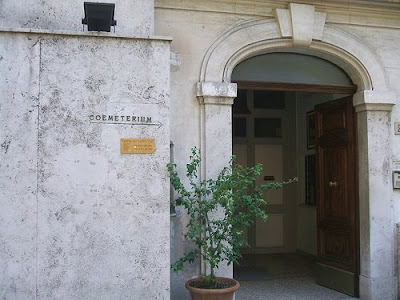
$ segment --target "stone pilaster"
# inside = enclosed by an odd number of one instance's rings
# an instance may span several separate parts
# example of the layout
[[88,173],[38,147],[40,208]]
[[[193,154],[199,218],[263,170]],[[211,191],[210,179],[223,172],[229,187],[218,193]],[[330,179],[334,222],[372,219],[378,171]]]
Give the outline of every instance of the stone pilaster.
[[395,95],[387,92],[364,91],[354,95],[354,103],[357,114],[359,161],[359,204],[360,226],[360,299],[397,299],[397,281],[395,271],[395,226],[393,220],[393,208],[391,196],[392,191],[390,163],[391,155],[391,111],[395,101]]
[[[232,83],[204,82],[200,82],[198,85],[197,97],[201,106],[201,133],[202,179],[215,178],[223,167],[227,165],[232,154],[232,107],[233,101],[236,96],[236,84]],[[232,266],[221,266],[217,271],[217,275],[222,276],[233,277],[233,267]],[[202,266],[202,270],[205,270],[205,266]]]

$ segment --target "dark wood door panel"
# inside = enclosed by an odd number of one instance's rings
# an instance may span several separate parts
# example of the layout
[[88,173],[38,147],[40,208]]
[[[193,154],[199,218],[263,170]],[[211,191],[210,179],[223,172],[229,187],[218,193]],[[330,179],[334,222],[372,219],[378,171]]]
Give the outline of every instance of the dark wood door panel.
[[320,242],[321,251],[320,256],[318,259],[318,262],[327,264],[349,271],[353,271],[353,264],[354,254],[351,243],[351,234],[348,230],[344,230],[336,229],[334,230],[330,229],[325,231],[322,238]]
[[350,216],[350,209],[348,195],[349,197],[348,175],[346,170],[349,168],[348,157],[348,153],[346,147],[340,147],[322,148],[320,151],[320,164],[322,168],[323,175],[320,184],[320,192],[323,197],[320,198],[321,214],[321,218],[337,218],[347,220]]
[[347,146],[349,142],[350,142],[352,137],[348,135],[348,134],[347,130],[341,129],[337,129],[330,131],[325,133],[325,134],[320,136],[320,143],[321,147],[326,147],[343,146]]
[[316,125],[316,146],[317,202],[317,235],[318,241],[317,258],[320,278],[319,283],[351,294],[356,296],[357,292],[359,268],[358,208],[356,142],[354,112],[351,99],[347,98],[321,104],[315,107]]
[[322,121],[321,126],[322,134],[324,134],[333,130],[341,129],[345,129],[346,127],[346,114],[343,110],[339,109],[334,109],[336,110],[329,111],[325,113],[324,118]]

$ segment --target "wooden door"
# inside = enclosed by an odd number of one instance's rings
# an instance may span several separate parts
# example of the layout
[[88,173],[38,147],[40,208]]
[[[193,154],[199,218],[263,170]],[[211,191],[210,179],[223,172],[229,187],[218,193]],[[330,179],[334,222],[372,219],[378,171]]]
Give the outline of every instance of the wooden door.
[[315,106],[316,126],[316,135],[317,147],[316,151],[317,167],[317,276],[317,283],[353,296],[358,296],[359,257],[358,210],[357,174],[355,116],[351,98],[340,99]]

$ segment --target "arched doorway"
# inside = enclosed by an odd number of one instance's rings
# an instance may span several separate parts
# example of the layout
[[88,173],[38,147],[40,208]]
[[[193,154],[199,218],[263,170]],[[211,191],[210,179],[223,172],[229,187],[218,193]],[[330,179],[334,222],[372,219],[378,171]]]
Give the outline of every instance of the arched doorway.
[[[376,55],[358,39],[332,26],[325,26],[318,36],[314,37],[305,45],[298,45],[295,36],[283,34],[276,19],[244,21],[222,34],[209,49],[204,58],[197,90],[197,94],[201,107],[201,143],[203,159],[203,178],[212,177],[229,161],[232,147],[231,106],[236,95],[237,84],[232,84],[230,80],[233,68],[248,57],[274,52],[290,52],[311,55],[330,61],[345,71],[358,88],[353,97],[353,104],[356,109],[358,148],[360,232],[360,296],[370,300],[384,297],[397,298],[394,246],[394,226],[391,205],[391,194],[390,171],[388,167],[391,159],[390,146],[372,142],[378,137],[382,140],[391,141],[390,121],[391,109],[395,102],[395,94],[387,89],[385,72]],[[220,269],[221,274],[232,275],[232,268],[228,267]]]
[[[237,97],[233,106],[233,153],[242,165],[264,164],[264,172],[260,182],[284,180],[296,176],[300,179],[296,185],[276,191],[270,191],[264,196],[267,203],[265,208],[270,217],[267,223],[257,220],[246,234],[250,248],[243,249],[244,258],[235,270],[236,279],[248,279],[279,278],[301,274],[314,277],[321,284],[351,295],[358,295],[359,258],[357,173],[356,156],[356,139],[352,96],[356,89],[347,75],[338,67],[324,60],[311,56],[289,53],[272,53],[249,58],[236,66],[230,79],[238,85]],[[316,274],[309,257],[317,257],[318,266]]]

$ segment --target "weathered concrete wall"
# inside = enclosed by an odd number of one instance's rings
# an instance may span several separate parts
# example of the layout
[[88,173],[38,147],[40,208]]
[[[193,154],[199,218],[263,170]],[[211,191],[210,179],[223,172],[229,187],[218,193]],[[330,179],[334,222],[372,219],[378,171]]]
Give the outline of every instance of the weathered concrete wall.
[[[0,3],[0,28],[25,28],[55,30],[82,31],[82,19],[84,16],[84,1],[76,0],[61,1],[59,0],[2,0]],[[152,35],[154,26],[154,0],[123,0],[105,1],[93,0],[88,2],[110,2],[115,3],[115,20],[117,20],[117,25],[115,28],[116,33],[131,35]]]
[[[0,62],[1,82],[0,121],[2,125],[0,133],[0,206],[0,270],[0,298],[9,299],[168,299],[170,279],[169,257],[169,181],[166,170],[169,154],[169,41],[161,39],[130,39],[115,37],[76,36],[1,32]],[[120,154],[120,138],[155,139],[155,154]],[[133,121],[133,116],[146,118],[145,125]],[[98,114],[102,117],[99,123],[94,122]],[[107,121],[103,122],[103,115],[107,115]]]
[[38,120],[38,111],[40,46],[37,39],[26,36],[3,33],[1,37],[0,58],[0,72],[2,80],[0,86],[0,146],[0,241],[0,297],[7,299],[33,299],[36,287],[36,246],[37,232],[36,228],[37,218],[37,172],[36,168],[38,160],[37,152],[38,136],[37,132]]

